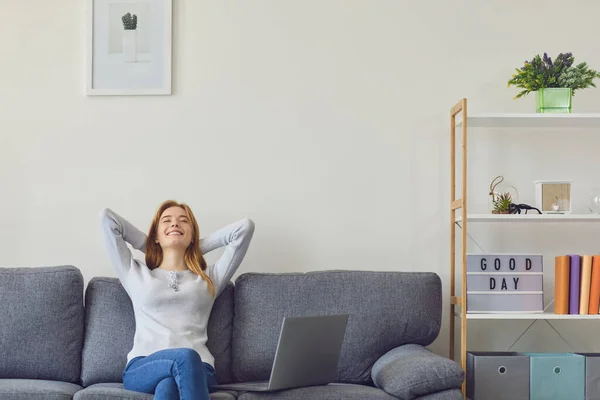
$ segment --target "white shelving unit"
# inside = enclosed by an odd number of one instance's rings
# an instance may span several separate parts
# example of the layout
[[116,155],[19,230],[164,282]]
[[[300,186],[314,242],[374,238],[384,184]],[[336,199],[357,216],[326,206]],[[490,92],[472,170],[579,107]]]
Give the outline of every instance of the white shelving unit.
[[[507,222],[533,223],[548,222],[600,222],[600,214],[539,214],[531,209],[528,214],[469,214],[467,210],[467,152],[468,128],[530,128],[537,129],[570,128],[574,129],[589,128],[600,131],[600,114],[593,113],[585,114],[548,114],[528,113],[522,114],[508,113],[467,115],[467,99],[463,98],[451,108],[450,114],[451,152],[451,191],[450,208],[451,212],[450,275],[450,315],[457,318],[450,318],[450,358],[455,359],[455,322],[460,320],[461,344],[460,364],[466,371],[467,334],[467,320],[530,320],[532,324],[540,320],[545,321],[562,338],[560,334],[551,324],[551,320],[600,320],[600,315],[556,314],[548,311],[549,305],[543,313],[467,313],[466,308],[467,299],[466,286],[466,255],[467,225],[472,222],[502,223]],[[458,198],[456,187],[456,133],[458,127],[461,131],[462,141],[462,185]],[[462,249],[459,255],[462,286],[460,295],[456,293],[456,228],[461,229],[462,241]],[[466,382],[463,382],[462,390],[464,399],[466,399]],[[467,218],[457,214],[458,209]]]
[[580,320],[584,319],[595,320],[600,319],[600,314],[591,314],[587,315],[577,314],[556,314],[549,312],[545,312],[543,313],[489,313],[485,314],[481,313],[467,313],[467,319],[480,320]]
[[[528,222],[530,223],[535,222],[596,222],[600,221],[600,214],[538,214],[535,210],[527,214],[467,214],[467,222]],[[462,216],[457,216],[456,221],[458,223],[462,222]]]
[[[596,113],[562,114],[512,113],[505,113],[503,114],[477,114],[467,117],[467,125],[471,128],[574,128],[600,128],[600,114]],[[456,118],[455,127],[462,127],[462,118]]]

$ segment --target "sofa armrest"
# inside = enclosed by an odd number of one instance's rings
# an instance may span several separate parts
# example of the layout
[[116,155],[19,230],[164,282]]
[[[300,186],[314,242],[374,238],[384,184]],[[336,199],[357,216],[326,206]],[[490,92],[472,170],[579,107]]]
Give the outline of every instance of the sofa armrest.
[[377,360],[371,369],[371,376],[375,385],[386,392],[403,400],[408,400],[436,392],[461,387],[465,374],[460,365],[452,360],[435,354],[423,346],[414,344],[407,344],[395,348],[389,351]]

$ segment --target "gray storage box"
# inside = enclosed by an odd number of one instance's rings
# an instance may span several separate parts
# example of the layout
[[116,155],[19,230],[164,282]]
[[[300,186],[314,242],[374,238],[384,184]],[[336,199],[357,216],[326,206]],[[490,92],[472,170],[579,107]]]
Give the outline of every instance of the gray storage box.
[[575,353],[586,357],[585,362],[585,383],[586,387],[585,394],[585,400],[600,400],[600,353]]
[[467,352],[466,381],[467,397],[472,400],[529,400],[530,392],[529,380],[530,376],[530,357],[517,352]]

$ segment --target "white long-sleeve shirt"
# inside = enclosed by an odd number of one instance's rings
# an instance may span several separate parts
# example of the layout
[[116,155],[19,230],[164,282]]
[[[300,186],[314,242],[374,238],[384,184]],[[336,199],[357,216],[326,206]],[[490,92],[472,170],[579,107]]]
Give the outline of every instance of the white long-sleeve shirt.
[[135,259],[127,244],[138,250],[145,252],[146,235],[122,217],[106,207],[100,213],[102,232],[110,260],[116,271],[118,278],[131,299],[134,311],[136,326],[133,346],[127,356],[127,362],[138,356],[146,356],[159,350],[180,347],[192,348],[198,352],[202,360],[214,366],[214,358],[206,346],[207,339],[207,325],[214,301],[231,279],[244,258],[254,232],[254,223],[250,218],[246,218],[226,226],[199,240],[201,252],[205,254],[224,246],[225,250],[218,260],[205,271],[215,285],[215,298],[209,291],[207,282],[191,270],[174,272],[158,268],[150,270],[143,260]]

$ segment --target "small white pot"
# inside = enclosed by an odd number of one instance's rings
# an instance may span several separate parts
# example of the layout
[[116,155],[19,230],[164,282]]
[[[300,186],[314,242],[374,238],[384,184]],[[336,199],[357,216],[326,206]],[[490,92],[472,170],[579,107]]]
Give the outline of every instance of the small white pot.
[[123,53],[125,62],[137,62],[137,30],[123,30]]

